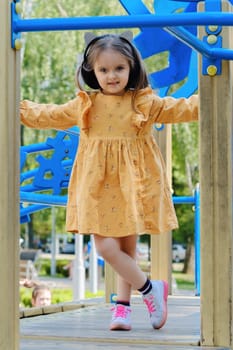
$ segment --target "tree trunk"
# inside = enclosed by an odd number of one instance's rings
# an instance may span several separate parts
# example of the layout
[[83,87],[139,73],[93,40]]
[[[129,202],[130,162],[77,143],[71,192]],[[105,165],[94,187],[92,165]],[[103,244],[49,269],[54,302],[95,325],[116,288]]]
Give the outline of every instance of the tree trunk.
[[186,251],[186,256],[184,262],[183,273],[188,273],[193,274],[194,272],[195,257],[194,250],[194,245],[190,243],[188,243]]

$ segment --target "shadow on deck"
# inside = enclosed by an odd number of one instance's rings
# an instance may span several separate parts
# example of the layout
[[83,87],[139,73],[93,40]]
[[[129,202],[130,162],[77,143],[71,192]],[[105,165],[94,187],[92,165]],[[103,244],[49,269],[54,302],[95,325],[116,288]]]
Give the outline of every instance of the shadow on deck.
[[168,320],[165,326],[160,330],[155,330],[151,327],[148,315],[140,297],[133,298],[132,307],[132,330],[128,332],[124,331],[109,331],[110,313],[111,305],[100,301],[94,304],[86,305],[70,311],[60,312],[34,317],[27,317],[20,320],[21,333],[20,344],[20,350],[81,350],[120,349],[124,350],[131,349],[137,350],[141,349],[168,350],[181,350],[203,349],[199,346],[200,336],[200,299],[197,297],[177,297],[171,296],[168,301],[169,313]]

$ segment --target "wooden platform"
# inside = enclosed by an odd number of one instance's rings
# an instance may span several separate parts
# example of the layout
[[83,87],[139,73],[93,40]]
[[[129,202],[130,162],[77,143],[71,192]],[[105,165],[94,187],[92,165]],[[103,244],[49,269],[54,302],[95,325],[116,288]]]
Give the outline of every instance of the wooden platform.
[[[109,331],[110,313],[111,305],[101,301],[93,305],[85,305],[85,307],[69,311],[55,313],[33,317],[25,317],[20,320],[21,333],[20,350],[81,350],[120,349],[124,350],[131,349],[137,350],[141,349],[168,350],[200,350],[203,348],[199,346],[200,336],[200,301],[198,297],[169,297],[169,316],[166,325],[160,330],[155,330],[151,327],[148,315],[145,307],[142,303],[140,297],[134,297],[132,305],[132,330],[128,332],[126,331]],[[204,350],[214,349],[205,347]]]

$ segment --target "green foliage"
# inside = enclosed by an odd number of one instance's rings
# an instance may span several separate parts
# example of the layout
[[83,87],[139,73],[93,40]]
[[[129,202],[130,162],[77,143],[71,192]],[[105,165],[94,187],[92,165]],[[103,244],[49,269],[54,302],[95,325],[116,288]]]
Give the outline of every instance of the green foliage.
[[38,259],[38,263],[40,267],[40,268],[39,272],[40,276],[49,276],[50,274],[51,264],[51,260],[49,259]]
[[[173,169],[173,185],[174,195],[179,196],[192,196],[194,190],[199,178],[198,149],[198,123],[184,123],[177,125],[173,125],[173,134],[172,132],[173,140],[172,165]],[[173,232],[173,237],[174,241],[182,243],[192,242],[194,239],[194,213],[192,205],[176,205],[176,211],[179,223],[179,228]]]
[[57,260],[56,265],[56,273],[61,276],[66,277],[70,276],[69,275],[69,270],[67,269],[67,265],[71,262],[67,260]]
[[[68,277],[69,273],[68,269],[66,268],[67,266],[70,262],[70,260],[66,259],[62,259],[60,260],[56,260],[56,277]],[[40,259],[38,260],[38,264],[40,267],[40,273],[39,271],[40,277],[45,276],[50,276],[51,274],[51,260],[49,259]]]
[[191,205],[187,205],[182,204],[174,206],[176,207],[176,212],[178,217],[179,225],[179,229],[174,230],[173,233],[173,240],[178,243],[184,243],[193,242],[194,238],[194,212]]
[[32,296],[32,292],[31,290],[27,288],[21,287],[20,290],[20,307],[32,307],[31,300]]

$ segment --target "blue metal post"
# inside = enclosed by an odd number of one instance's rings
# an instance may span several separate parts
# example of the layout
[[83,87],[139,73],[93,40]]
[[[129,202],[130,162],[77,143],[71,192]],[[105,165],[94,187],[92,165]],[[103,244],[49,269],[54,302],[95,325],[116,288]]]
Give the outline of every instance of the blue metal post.
[[195,191],[194,195],[195,199],[195,279],[196,295],[200,295],[200,266],[201,262],[200,255],[200,194],[199,185],[197,185]]

